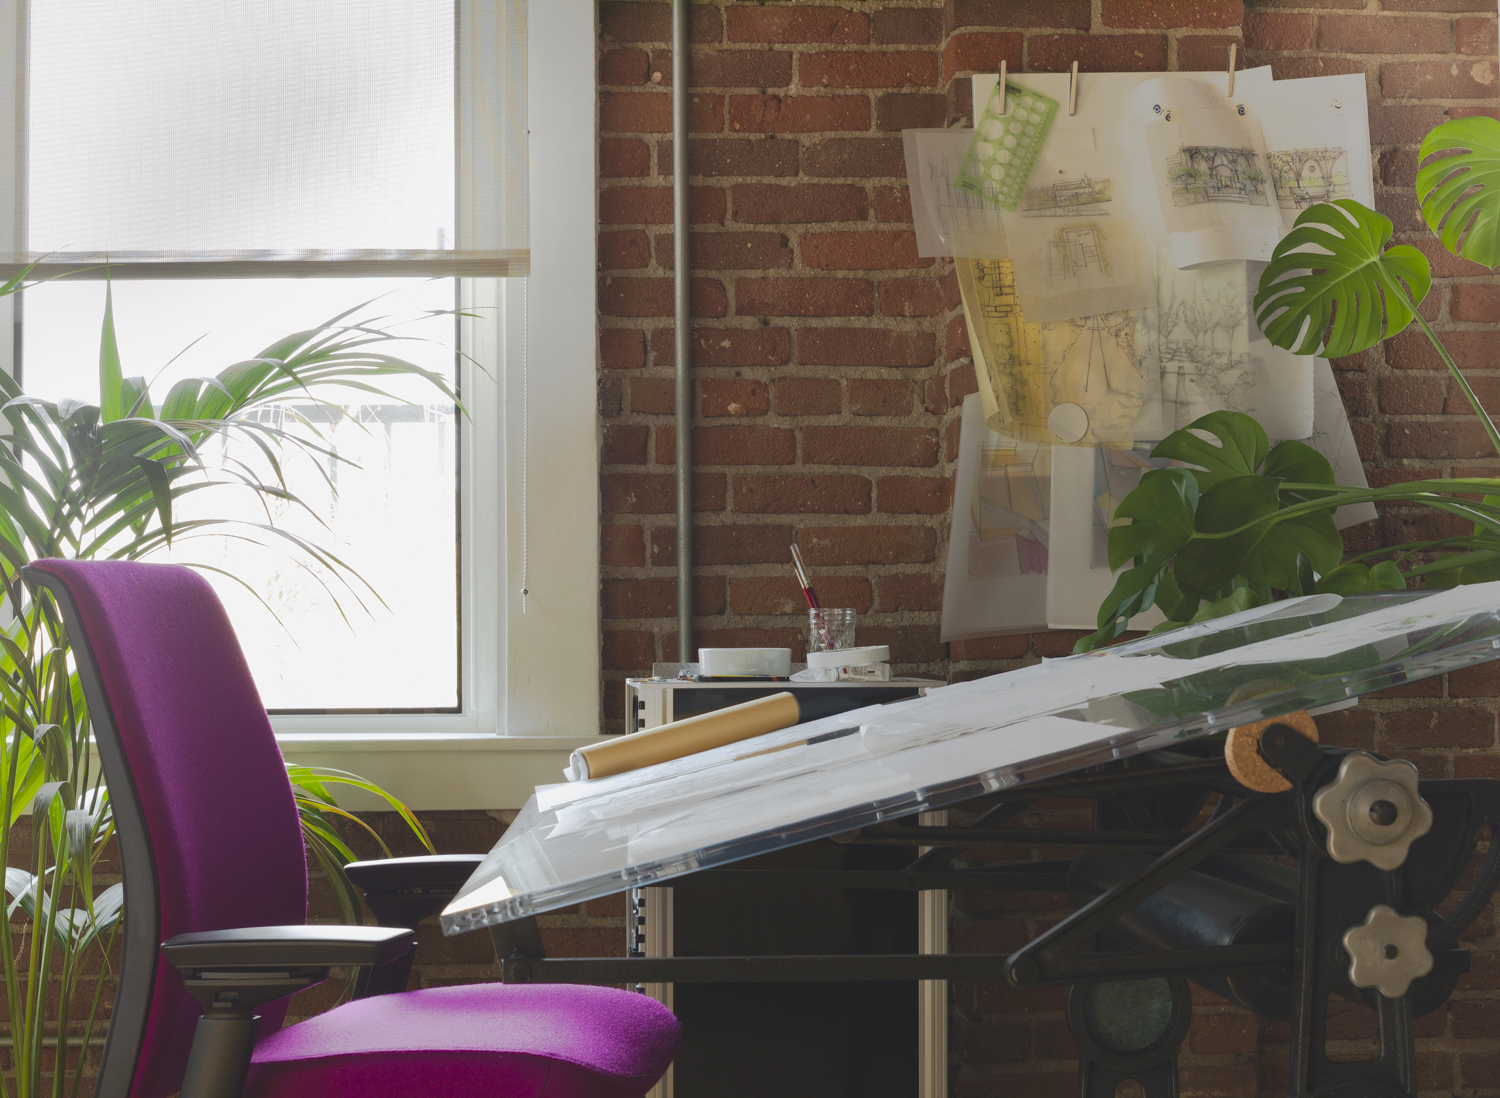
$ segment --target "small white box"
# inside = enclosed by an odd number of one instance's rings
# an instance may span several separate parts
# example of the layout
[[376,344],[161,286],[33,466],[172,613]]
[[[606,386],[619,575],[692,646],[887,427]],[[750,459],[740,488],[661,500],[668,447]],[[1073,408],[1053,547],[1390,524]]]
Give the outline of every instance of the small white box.
[[791,648],[700,648],[698,652],[701,674],[712,677],[769,676],[779,678],[788,678],[791,672]]

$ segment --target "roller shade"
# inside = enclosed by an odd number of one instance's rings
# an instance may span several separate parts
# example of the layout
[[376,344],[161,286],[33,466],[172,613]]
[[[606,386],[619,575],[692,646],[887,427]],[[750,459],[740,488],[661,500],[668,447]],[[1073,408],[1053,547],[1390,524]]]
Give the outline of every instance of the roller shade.
[[7,0],[17,29],[13,65],[11,225],[0,240],[0,270],[42,259],[42,272],[102,277],[106,261],[114,278],[519,275],[527,272],[525,0],[107,0]]

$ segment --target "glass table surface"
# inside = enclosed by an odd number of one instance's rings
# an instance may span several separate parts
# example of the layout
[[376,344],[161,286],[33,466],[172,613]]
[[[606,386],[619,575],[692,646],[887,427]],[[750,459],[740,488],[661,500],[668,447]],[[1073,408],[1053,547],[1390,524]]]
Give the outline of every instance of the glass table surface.
[[[1319,708],[1379,690],[1500,658],[1500,581],[1442,590],[1354,596],[1309,596],[972,681],[933,689],[924,697],[870,706],[610,778],[541,786],[440,918],[446,935],[464,933],[805,842],[960,802],[1298,710]],[[833,731],[841,735],[811,745],[801,741]]]

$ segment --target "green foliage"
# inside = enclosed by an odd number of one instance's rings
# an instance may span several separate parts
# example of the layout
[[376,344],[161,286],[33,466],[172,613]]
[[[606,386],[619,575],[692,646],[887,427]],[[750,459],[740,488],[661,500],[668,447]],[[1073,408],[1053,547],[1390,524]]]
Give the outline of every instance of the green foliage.
[[1492,268],[1500,264],[1500,122],[1487,117],[1478,116],[1447,121],[1428,134],[1420,147],[1419,158],[1423,163],[1416,176],[1416,191],[1424,219],[1449,252]]
[[1407,244],[1385,249],[1393,231],[1390,219],[1355,202],[1346,199],[1313,205],[1299,215],[1292,230],[1277,245],[1262,277],[1253,304],[1259,328],[1274,345],[1305,355],[1336,357],[1363,351],[1407,328],[1415,316],[1415,305],[1423,301],[1431,285],[1430,267],[1421,252]]
[[[382,344],[400,337],[342,314],[313,329],[293,334],[210,377],[178,381],[158,404],[144,378],[124,376],[115,335],[112,296],[107,293],[99,349],[100,403],[36,400],[0,371],[0,407],[6,445],[0,447],[0,598],[6,606],[0,634],[0,852],[10,923],[23,931],[19,948],[0,950],[19,1098],[40,1098],[43,1073],[54,1069],[44,1042],[60,1032],[90,1038],[107,979],[96,980],[87,1002],[75,1001],[84,970],[108,972],[123,908],[121,885],[95,890],[95,868],[114,830],[107,789],[90,762],[88,716],[65,628],[49,596],[26,585],[20,569],[39,557],[143,559],[182,539],[217,533],[283,547],[341,585],[333,594],[358,599],[359,577],[332,553],[271,521],[251,522],[200,517],[182,520],[184,500],[230,488],[295,508],[306,508],[282,475],[287,458],[302,455],[324,464],[341,460],[306,417],[268,415],[286,397],[335,409],[331,396],[352,390],[398,400],[380,388],[387,380],[417,374],[458,404],[447,380],[384,352]],[[308,848],[334,889],[346,921],[359,921],[360,897],[341,869],[353,856],[349,828],[363,830],[388,854],[384,841],[335,799],[335,788],[355,788],[382,798],[397,811],[428,850],[432,845],[411,811],[379,787],[345,771],[288,766]],[[29,811],[35,835],[28,868],[9,865],[12,827]],[[225,458],[210,468],[200,454],[210,441],[221,445]],[[56,1069],[52,1089],[55,1098],[69,1088],[67,1070]],[[249,446],[265,473],[232,455]],[[0,297],[24,286],[24,273],[0,287]],[[75,1066],[70,1091],[76,1098],[83,1078]],[[0,1098],[10,1098],[3,1077]]]

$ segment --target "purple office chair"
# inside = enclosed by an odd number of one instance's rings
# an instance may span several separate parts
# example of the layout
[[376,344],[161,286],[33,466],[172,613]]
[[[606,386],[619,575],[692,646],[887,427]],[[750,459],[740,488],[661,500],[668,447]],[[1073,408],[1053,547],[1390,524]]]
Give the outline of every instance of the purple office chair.
[[[478,858],[401,859],[357,864],[353,875],[381,920],[406,915],[403,927],[306,926],[306,864],[298,813],[273,732],[227,616],[209,585],[190,569],[169,565],[39,560],[24,575],[54,594],[73,644],[113,808],[125,885],[124,951],[113,1012],[94,1095],[103,1098],[269,1098],[639,1098],[661,1077],[679,1046],[679,1026],[670,1011],[643,995],[591,986],[482,984],[404,991],[417,918],[442,908]],[[288,995],[322,981],[333,966],[360,966],[363,997],[289,1028],[282,1028]]]

